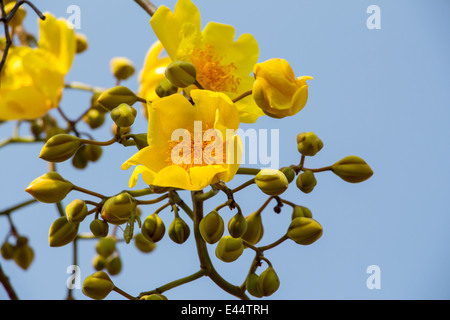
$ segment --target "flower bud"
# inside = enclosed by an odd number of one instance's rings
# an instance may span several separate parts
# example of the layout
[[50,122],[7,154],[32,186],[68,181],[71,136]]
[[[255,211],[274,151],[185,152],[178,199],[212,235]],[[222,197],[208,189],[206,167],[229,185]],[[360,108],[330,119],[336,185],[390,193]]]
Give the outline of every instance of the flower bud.
[[298,176],[296,182],[297,187],[304,193],[308,193],[312,192],[317,183],[313,172],[308,170]]
[[190,234],[190,229],[186,222],[182,219],[179,217],[175,217],[175,218],[169,227],[168,232],[169,237],[176,243],[181,244],[185,242],[188,238]]
[[82,290],[83,294],[93,299],[98,300],[102,300],[113,290],[115,286],[110,278],[104,271],[98,271],[93,274],[89,276],[84,280]]
[[257,185],[264,193],[268,195],[275,196],[279,195],[286,191],[289,183],[286,177],[280,170],[272,169],[262,169],[255,177],[255,181]]
[[96,252],[101,256],[105,258],[107,258],[113,254],[116,249],[116,241],[111,237],[104,237],[106,238],[101,238],[98,242],[96,246]]
[[[136,147],[140,150],[148,146],[147,134],[137,134],[133,136],[133,140],[135,141]],[[159,188],[161,188],[160,186]]]
[[97,237],[106,237],[108,234],[109,230],[109,226],[107,222],[100,219],[94,219],[90,224],[90,229],[94,236]]
[[167,78],[165,78],[161,80],[161,81],[155,89],[156,94],[160,97],[160,98],[169,96],[178,92],[178,88],[173,85]]
[[131,216],[135,211],[137,206],[136,201],[129,193],[124,192],[116,196],[107,199],[102,208],[101,215],[102,219],[108,222],[116,225],[120,225],[126,223]]
[[117,275],[121,272],[122,268],[122,262],[119,256],[118,255],[116,256],[110,257],[106,262],[106,268],[109,274],[113,276],[116,275]]
[[246,232],[247,228],[247,221],[243,215],[241,215],[243,214],[239,212],[231,218],[228,223],[228,230],[230,234],[233,238],[239,238]]
[[49,231],[49,243],[51,247],[60,247],[65,245],[73,241],[78,234],[79,224],[68,221],[66,215],[55,220],[52,224]]
[[93,258],[92,262],[92,266],[93,266],[95,270],[100,271],[104,269],[106,265],[106,260],[103,256],[99,255],[97,255]]
[[102,147],[100,146],[89,144],[87,145],[85,145],[82,152],[86,160],[90,161],[95,162],[99,160],[103,152]]
[[254,245],[260,241],[264,233],[264,230],[261,217],[261,212],[257,211],[253,213],[246,217],[247,224],[247,228],[245,233],[243,234],[242,239]]
[[183,61],[175,61],[167,66],[165,73],[166,77],[175,87],[184,88],[189,86],[195,83],[197,74],[195,66],[191,63]]
[[215,252],[216,256],[221,260],[228,263],[236,260],[242,255],[244,248],[243,242],[241,238],[234,238],[231,236],[224,236],[218,243]]
[[161,294],[151,294],[149,295],[145,295],[140,298],[140,300],[168,300],[167,297]]
[[23,270],[27,270],[31,264],[33,260],[34,256],[34,253],[31,247],[26,244],[27,245],[18,246],[15,248],[13,258],[17,265],[23,269]]
[[257,274],[253,273],[252,273],[247,277],[246,284],[246,290],[253,296],[258,298],[262,298],[264,296],[263,295],[259,286],[259,277]]
[[88,124],[91,129],[96,129],[100,127],[104,124],[105,120],[105,116],[104,113],[97,109],[91,108],[83,117],[83,121],[87,124]]
[[333,172],[342,179],[347,182],[353,183],[357,183],[362,182],[370,178],[373,174],[373,172],[369,165],[361,158],[356,156],[348,156],[333,164],[332,169]]
[[102,93],[99,97],[97,101],[102,107],[109,111],[113,110],[114,108],[118,106],[122,103],[125,103],[129,105],[132,105],[138,101],[138,97],[131,90],[126,87],[122,86],[117,86],[107,90]]
[[75,154],[72,159],[72,164],[75,168],[79,169],[83,169],[87,167],[88,163],[88,161],[85,157],[83,150],[84,150],[85,146],[82,146]]
[[122,103],[111,111],[111,117],[112,119],[118,127],[130,127],[134,122],[137,114],[137,110],[129,105],[125,103]]
[[119,80],[125,80],[132,76],[135,72],[135,68],[133,64],[128,58],[124,57],[116,57],[111,60],[110,67],[111,65],[111,71],[115,78]]
[[86,204],[83,200],[77,199],[76,199],[66,206],[66,216],[68,221],[74,223],[79,223],[83,221],[87,215],[87,208]]
[[1,254],[4,259],[7,260],[13,259],[14,255],[15,247],[10,243],[6,241],[2,244],[2,245],[0,249]]
[[217,211],[213,210],[205,216],[202,219],[199,224],[199,230],[202,237],[208,244],[213,244],[220,240],[224,232],[224,221],[220,215]]
[[305,133],[301,133],[297,135],[297,144],[298,150],[302,155],[307,156],[313,156],[319,152],[323,147],[323,145],[324,145],[322,141],[315,133],[311,132],[307,132]]
[[287,232],[287,236],[294,241],[299,244],[304,245],[309,245],[313,243],[317,240],[322,236],[323,232],[322,226],[315,220],[311,218],[299,217],[292,220]]
[[279,289],[280,283],[279,279],[273,267],[269,266],[265,271],[260,274],[258,282],[261,293],[264,296],[269,296],[271,295]]
[[[26,16],[26,11],[23,7],[19,7],[12,18],[8,23],[8,25],[12,27],[13,29],[20,26],[25,18]],[[4,8],[6,14],[8,15],[12,10],[15,6],[16,5],[15,1],[10,3],[6,4]]]
[[135,245],[137,249],[144,253],[148,253],[153,251],[155,249],[156,245],[153,241],[149,240],[141,233],[139,234],[137,234],[135,238]]
[[32,181],[25,191],[32,195],[35,199],[41,202],[46,203],[56,203],[64,199],[68,193],[73,189],[73,185],[70,181],[65,180],[56,172],[49,172]]
[[67,160],[71,158],[82,145],[82,141],[77,137],[67,134],[58,134],[51,137],[45,144],[41,150],[39,157],[44,160],[51,162],[62,162]]
[[302,206],[295,206],[293,209],[291,220],[300,217],[312,218],[312,214],[310,210],[306,207]]
[[159,217],[157,213],[152,213],[154,214],[149,215],[144,221],[141,228],[141,232],[147,239],[152,241],[156,243],[162,239],[165,233],[165,226],[162,219]]
[[89,46],[87,38],[84,34],[78,33],[75,35],[76,39],[76,53],[79,54],[87,50]]
[[287,177],[288,183],[290,183],[295,179],[296,175],[295,170],[293,168],[289,167],[284,167],[279,170]]

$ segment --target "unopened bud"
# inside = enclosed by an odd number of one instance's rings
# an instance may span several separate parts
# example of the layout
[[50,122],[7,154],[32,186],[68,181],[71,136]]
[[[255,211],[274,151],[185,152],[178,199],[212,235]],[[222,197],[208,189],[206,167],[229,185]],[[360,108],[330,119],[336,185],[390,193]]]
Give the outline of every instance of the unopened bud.
[[118,255],[116,256],[110,257],[106,262],[106,268],[109,274],[114,276],[120,273],[122,269],[122,262],[119,256]]
[[113,110],[116,107],[123,103],[130,105],[132,105],[138,101],[138,97],[131,90],[126,87],[122,86],[117,86],[107,90],[102,93],[97,100],[100,105],[104,108],[109,111]]
[[315,220],[311,218],[299,217],[292,220],[287,232],[287,236],[294,241],[299,244],[304,245],[309,245],[313,243],[317,240],[322,236],[323,232],[322,226]]
[[253,273],[252,273],[247,277],[246,284],[246,290],[253,296],[258,298],[262,298],[264,296],[263,295],[259,286],[259,277],[257,274]]
[[199,230],[202,237],[208,244],[213,244],[220,240],[224,232],[224,221],[220,215],[217,211],[213,210],[205,216],[202,219],[199,224]]
[[113,290],[115,286],[110,278],[104,271],[98,271],[93,274],[89,276],[84,280],[82,290],[83,294],[93,299],[98,300],[102,300]]
[[[140,150],[148,146],[147,134],[137,134],[133,136],[133,140],[135,141],[136,145],[136,147]],[[161,188],[160,186],[159,188]]]
[[104,124],[105,120],[105,116],[104,113],[97,109],[91,108],[83,117],[83,121],[88,124],[91,129],[96,129],[100,127]]
[[88,163],[88,161],[85,156],[83,151],[85,147],[86,146],[81,146],[81,148],[77,150],[77,151],[75,154],[72,159],[72,164],[75,168],[79,169],[83,169],[87,167]]
[[156,245],[153,241],[149,240],[141,233],[139,234],[137,234],[135,238],[135,245],[138,250],[144,253],[148,253],[151,252],[155,249]]
[[167,297],[161,294],[151,294],[149,295],[145,295],[140,298],[140,300],[168,300]]
[[79,223],[83,221],[87,215],[87,208],[86,204],[83,200],[79,199],[75,199],[70,203],[66,206],[66,216],[68,220],[69,221],[73,223]]
[[352,183],[357,183],[362,182],[370,178],[374,174],[371,168],[362,158],[355,156],[348,156],[333,164],[332,169],[333,172],[345,181]]
[[77,137],[67,134],[58,134],[51,137],[45,144],[41,150],[39,157],[44,160],[51,162],[62,162],[67,160],[71,158],[82,145],[82,141]]
[[254,245],[260,241],[264,233],[264,229],[262,223],[261,212],[257,211],[253,213],[246,217],[247,225],[247,229],[243,236],[242,235],[242,239]]
[[312,218],[312,214],[310,210],[306,207],[302,206],[295,206],[292,213],[291,220],[300,217]]
[[23,269],[23,270],[27,270],[31,264],[34,258],[34,254],[33,250],[30,246],[26,245],[22,245],[24,246],[18,246],[15,248],[13,258],[17,265]]
[[255,181],[257,185],[260,189],[262,191],[267,195],[276,196],[281,194],[287,190],[289,183],[286,177],[280,170],[272,169],[262,169],[255,177]]
[[95,270],[100,271],[104,269],[106,265],[106,260],[103,256],[99,255],[97,255],[93,258],[92,262],[92,266],[93,266]]
[[98,242],[96,246],[96,252],[100,255],[105,258],[107,258],[113,254],[116,249],[116,241],[111,237],[104,237],[106,238],[101,238]]
[[135,72],[135,68],[133,64],[128,58],[124,57],[116,57],[111,60],[111,71],[115,78],[119,80],[125,80],[132,76]]
[[65,198],[67,194],[71,191],[73,187],[72,183],[64,179],[56,172],[49,172],[33,180],[30,185],[24,190],[30,194],[37,200],[44,203],[55,203],[59,202]]
[[136,210],[137,205],[135,200],[128,192],[124,192],[116,196],[107,199],[102,208],[101,215],[102,219],[108,222],[116,225],[120,225],[126,223],[130,217]]
[[284,167],[279,170],[287,177],[288,183],[291,183],[295,178],[296,174],[294,169],[290,167]]
[[49,231],[49,245],[52,247],[60,247],[65,245],[73,241],[78,234],[79,224],[68,221],[66,215],[55,220],[52,224]]
[[322,141],[315,133],[311,132],[307,132],[305,133],[301,133],[297,135],[297,144],[298,150],[302,155],[309,156],[313,156],[319,152],[323,147],[323,145],[324,145]]
[[186,222],[182,219],[179,217],[175,217],[175,218],[169,227],[168,232],[169,237],[176,243],[181,244],[185,242],[188,238],[190,234],[190,229]]
[[155,243],[161,240],[163,237],[165,233],[165,226],[161,218],[156,213],[152,213],[154,214],[149,215],[144,221],[141,228],[141,233],[148,239],[154,242]]
[[229,221],[227,226],[230,234],[233,238],[239,238],[243,236],[247,229],[247,221],[241,212],[239,212],[233,216]]
[[273,267],[269,266],[265,271],[260,274],[258,281],[259,283],[259,287],[263,296],[269,296],[271,295],[279,289],[280,283],[279,279]]
[[184,88],[189,86],[195,83],[197,74],[195,66],[191,63],[183,61],[175,61],[167,66],[165,73],[166,77],[175,87]]
[[298,176],[296,182],[297,187],[304,193],[308,193],[312,192],[317,183],[313,172],[308,170]]
[[155,89],[156,94],[160,97],[160,98],[169,96],[178,92],[178,88],[173,85],[167,78],[165,78],[161,80],[161,81]]
[[223,261],[228,263],[236,260],[242,255],[244,248],[243,242],[241,238],[234,238],[231,236],[225,236],[221,239],[220,239],[216,247],[215,253],[218,258]]
[[74,36],[76,36],[76,53],[79,54],[87,50],[89,46],[87,38],[84,34],[78,33]]
[[96,238],[97,237],[106,237],[108,234],[109,230],[109,226],[107,222],[100,219],[94,219],[90,224],[90,230]]
[[118,127],[128,127],[132,126],[135,120],[137,114],[137,110],[131,106],[125,103],[122,103],[111,111],[111,117],[112,119]]
[[5,241],[2,245],[0,249],[1,254],[4,259],[7,260],[13,259],[15,248],[12,244],[6,241]]
[[99,160],[103,152],[102,147],[100,146],[89,144],[87,145],[85,145],[83,149],[83,154],[86,160],[90,161],[95,162]]

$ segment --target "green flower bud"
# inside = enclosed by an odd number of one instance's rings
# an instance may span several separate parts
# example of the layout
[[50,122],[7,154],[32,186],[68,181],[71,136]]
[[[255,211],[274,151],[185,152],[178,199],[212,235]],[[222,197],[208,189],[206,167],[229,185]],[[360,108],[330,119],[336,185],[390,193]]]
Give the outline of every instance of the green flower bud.
[[190,229],[186,222],[182,219],[179,217],[175,217],[175,218],[169,227],[168,232],[169,237],[176,243],[181,244],[185,242],[188,238],[190,234]]
[[88,124],[91,129],[96,129],[100,127],[104,124],[105,120],[105,116],[104,113],[97,109],[91,108],[83,117],[83,121],[87,124]]
[[87,38],[84,34],[78,33],[74,36],[76,36],[76,53],[79,54],[87,50],[89,46]]
[[263,295],[259,286],[259,277],[257,274],[253,273],[252,273],[247,277],[246,284],[246,290],[253,296],[258,298],[262,298],[264,296]]
[[115,78],[119,80],[125,80],[131,77],[135,72],[135,68],[133,64],[128,58],[124,57],[116,57],[111,60],[111,71]]
[[295,206],[293,209],[291,220],[300,217],[312,218],[312,212],[307,207],[301,206]]
[[13,258],[17,265],[23,269],[23,270],[27,270],[31,264],[33,260],[34,256],[34,253],[31,247],[27,245],[21,245],[23,246],[18,246],[15,248]]
[[65,180],[56,172],[49,172],[33,180],[30,185],[24,190],[30,194],[37,200],[44,203],[56,203],[64,199],[68,193],[73,189],[73,185],[70,181]]
[[140,298],[140,300],[168,300],[167,297],[161,294],[151,294],[149,295],[145,295]]
[[92,264],[95,270],[100,271],[104,269],[106,265],[106,260],[103,256],[99,255],[97,255],[93,258],[92,263]]
[[297,144],[298,150],[302,155],[309,156],[313,156],[319,152],[323,147],[324,144],[320,138],[318,138],[316,134],[312,132],[308,132],[306,133],[301,133],[297,135]]
[[68,221],[66,215],[55,220],[52,224],[49,231],[49,243],[51,247],[60,247],[65,245],[73,241],[78,234],[79,224]]
[[153,251],[155,249],[156,245],[153,241],[149,240],[141,233],[139,234],[137,234],[135,238],[135,245],[137,249],[144,253],[148,253]]
[[208,244],[213,244],[220,240],[224,232],[224,221],[220,215],[217,211],[213,210],[205,216],[202,219],[199,224],[199,230],[202,237]]
[[56,127],[47,128],[46,131],[46,136],[45,141],[48,141],[53,137],[60,134],[66,134],[66,133],[65,129],[61,128],[56,126]]
[[51,137],[45,144],[41,150],[39,157],[40,158],[47,161],[56,163],[65,161],[71,158],[77,151],[81,147],[82,143],[81,139],[77,137],[67,134],[58,134]]
[[21,236],[17,237],[16,243],[16,247],[25,246],[28,244],[28,238],[24,236]]
[[243,242],[241,238],[234,238],[231,236],[224,236],[218,243],[215,252],[216,256],[221,260],[228,263],[236,260],[242,255],[244,248]]
[[239,238],[246,232],[247,228],[247,221],[243,215],[241,215],[243,214],[239,212],[236,214],[229,220],[228,225],[228,230],[230,234],[233,238]]
[[130,127],[134,122],[137,114],[137,110],[129,105],[125,103],[122,103],[111,111],[111,117],[118,127]]
[[133,140],[135,141],[136,145],[136,147],[140,150],[148,146],[147,134],[137,134],[133,136]]
[[137,205],[135,200],[128,192],[124,192],[116,196],[107,199],[102,208],[101,215],[102,219],[108,222],[116,225],[120,225],[126,223],[131,216],[136,210]]
[[75,154],[72,159],[72,164],[75,168],[79,169],[83,169],[87,167],[88,163],[88,161],[85,157],[83,150],[84,150],[85,146],[82,146]]
[[289,167],[284,167],[279,170],[287,177],[288,183],[290,183],[295,179],[296,175],[295,170],[293,168]]
[[197,74],[195,66],[191,63],[183,61],[175,61],[167,66],[165,73],[166,77],[175,87],[184,88],[189,86],[195,83]]
[[121,272],[122,268],[122,262],[119,256],[118,255],[116,256],[110,257],[106,262],[106,268],[109,274],[113,276],[116,275],[117,275]]
[[155,91],[158,96],[162,98],[163,97],[169,96],[178,92],[178,88],[173,85],[167,78],[164,78],[158,85],[155,89]]
[[96,252],[100,255],[105,258],[107,258],[113,254],[116,249],[116,241],[111,237],[104,237],[106,238],[101,238],[98,242],[96,246]]
[[87,208],[86,204],[83,200],[79,199],[76,199],[66,206],[66,214],[67,220],[73,223],[79,223],[83,221],[87,215]]
[[94,219],[90,224],[90,229],[94,236],[97,237],[106,237],[108,234],[109,230],[109,226],[107,222],[100,219]]
[[322,226],[315,220],[311,218],[299,217],[292,220],[287,232],[287,236],[294,241],[299,244],[304,245],[309,245],[313,243],[317,240],[322,236],[323,232]]
[[261,293],[264,296],[269,296],[271,295],[279,289],[280,283],[279,279],[273,267],[269,266],[265,271],[260,274],[258,282]]
[[103,152],[102,147],[100,146],[89,144],[87,146],[86,144],[82,150],[84,156],[86,160],[90,161],[95,162],[99,160]]
[[123,103],[130,105],[132,105],[138,101],[138,97],[131,90],[126,87],[122,86],[117,86],[107,90],[102,93],[99,97],[97,101],[102,107],[109,111],[113,110],[116,107]]
[[115,287],[111,279],[104,271],[98,271],[93,274],[89,276],[85,279],[83,283],[82,290],[83,294],[93,299],[97,300],[101,300],[105,298]]
[[254,245],[260,241],[264,233],[264,229],[262,223],[261,212],[257,211],[246,217],[247,224],[247,228],[246,231],[242,237],[242,239]]
[[275,196],[279,195],[286,191],[289,183],[286,177],[280,170],[270,169],[262,169],[255,177],[255,181],[257,185],[264,193],[268,195]]
[[161,218],[156,213],[152,213],[154,214],[149,215],[144,221],[141,228],[141,232],[147,239],[152,241],[155,243],[161,240],[163,237],[165,233],[165,226]]
[[312,192],[317,183],[313,172],[308,170],[298,176],[296,182],[297,187],[304,193],[308,193]]
[[362,182],[370,178],[374,174],[371,168],[362,158],[355,156],[348,156],[333,164],[332,169],[333,172],[342,179],[347,182],[353,183],[357,183]]
[[2,245],[0,249],[1,254],[4,259],[7,260],[13,259],[14,255],[15,247],[10,243],[6,241],[2,244]]

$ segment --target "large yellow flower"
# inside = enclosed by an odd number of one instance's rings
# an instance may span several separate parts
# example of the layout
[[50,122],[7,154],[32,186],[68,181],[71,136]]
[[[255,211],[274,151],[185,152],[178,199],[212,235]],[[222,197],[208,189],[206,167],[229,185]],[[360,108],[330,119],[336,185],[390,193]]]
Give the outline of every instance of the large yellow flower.
[[64,77],[71,67],[76,50],[76,41],[74,29],[64,19],[57,19],[49,13],[45,13],[46,19],[40,22],[40,36],[37,49],[24,46],[12,47],[9,51],[4,69],[1,74],[0,101],[0,120],[25,120],[39,118],[53,108],[58,106],[64,86]]
[[[190,62],[196,67],[198,81],[205,89],[218,92],[224,92],[232,99],[252,89],[254,79],[251,75],[254,66],[258,60],[259,52],[258,44],[251,34],[243,34],[234,42],[235,30],[232,26],[213,22],[209,22],[203,30],[201,30],[200,14],[198,8],[189,0],[178,0],[173,14],[169,8],[160,6],[150,21],[156,35],[163,45],[172,60],[180,60]],[[241,122],[252,123],[256,121],[258,117],[265,114],[257,106],[250,95],[236,103]]]
[[191,95],[194,105],[181,94],[175,94],[158,100],[148,105],[148,146],[142,149],[123,164],[122,169],[127,170],[132,166],[136,166],[129,183],[130,188],[135,187],[139,174],[141,174],[145,184],[164,187],[171,187],[189,190],[200,190],[211,184],[221,181],[229,182],[237,172],[242,153],[242,142],[236,132],[239,126],[239,114],[232,102],[225,94],[204,90],[193,89]]

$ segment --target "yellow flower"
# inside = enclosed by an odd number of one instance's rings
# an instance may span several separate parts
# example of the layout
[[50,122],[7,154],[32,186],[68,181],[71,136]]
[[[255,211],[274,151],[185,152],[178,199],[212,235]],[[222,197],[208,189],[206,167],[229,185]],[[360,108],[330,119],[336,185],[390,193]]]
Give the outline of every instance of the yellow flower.
[[[205,89],[224,93],[232,99],[252,89],[254,78],[250,75],[259,55],[259,47],[253,36],[249,34],[243,34],[234,42],[235,30],[232,26],[213,22],[209,22],[203,30],[201,30],[200,14],[198,8],[189,0],[179,0],[176,5],[174,13],[168,8],[164,6],[159,7],[150,22],[155,33],[173,61],[180,60],[192,63],[196,68],[198,81]],[[241,122],[252,123],[256,121],[258,117],[265,114],[257,106],[250,95],[236,103]]]
[[40,38],[38,42],[38,47],[34,49],[26,46],[12,47],[9,52],[0,81],[1,85],[0,90],[0,120],[14,120],[33,119],[41,117],[51,109],[57,107],[61,98],[64,85],[64,77],[71,67],[76,50],[76,40],[74,31],[64,19],[57,19],[47,12],[46,19],[40,22]]
[[281,118],[294,115],[304,108],[308,98],[308,86],[306,81],[314,78],[308,76],[304,76],[296,78],[294,72],[289,64],[286,60],[275,58],[255,65],[254,70],[254,75],[256,79],[253,88],[253,98],[261,109],[268,115],[275,118]]
[[136,166],[129,183],[130,188],[135,187],[139,174],[141,174],[145,184],[164,187],[171,187],[189,190],[200,190],[213,183],[221,181],[229,182],[234,176],[238,168],[242,153],[242,142],[236,132],[239,126],[239,115],[231,100],[225,94],[204,90],[195,89],[190,92],[195,106],[181,94],[175,94],[160,99],[148,105],[148,146],[142,149],[123,164],[121,169],[128,170],[132,165]]

